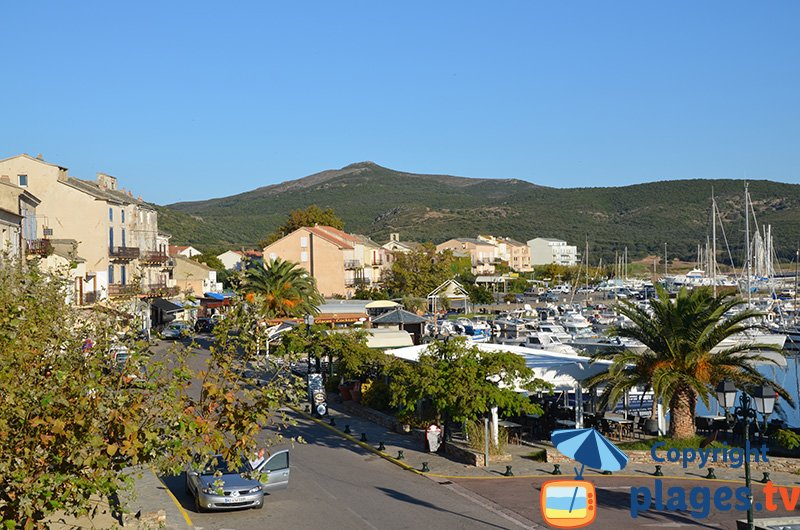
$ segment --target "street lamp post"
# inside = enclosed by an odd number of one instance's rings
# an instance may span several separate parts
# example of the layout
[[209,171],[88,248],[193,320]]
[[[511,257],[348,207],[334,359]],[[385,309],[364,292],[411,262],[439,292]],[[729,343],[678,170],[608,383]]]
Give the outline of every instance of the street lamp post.
[[[743,435],[745,442],[744,454],[745,482],[748,493],[747,530],[754,530],[753,513],[753,496],[751,486],[750,453],[749,448],[749,426],[751,419],[757,422],[757,414],[761,413],[764,417],[765,427],[766,429],[766,419],[773,411],[777,395],[774,389],[768,385],[762,385],[752,389],[752,397],[745,392],[741,392],[739,396],[739,406],[734,409],[733,415],[744,422]],[[735,403],[737,390],[734,384],[729,381],[723,381],[716,387],[717,401],[727,410],[733,408]]]

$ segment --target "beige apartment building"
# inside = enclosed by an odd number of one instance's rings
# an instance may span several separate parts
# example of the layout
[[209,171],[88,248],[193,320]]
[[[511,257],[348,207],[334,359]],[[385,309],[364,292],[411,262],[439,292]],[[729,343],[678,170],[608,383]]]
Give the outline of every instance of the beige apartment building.
[[36,208],[40,203],[39,199],[25,189],[10,182],[10,178],[0,178],[0,257],[6,254],[14,258],[21,258],[28,249],[32,252],[46,253],[48,249],[43,246],[38,247],[35,241],[36,237]]
[[530,247],[525,243],[520,242],[510,238],[487,235],[479,235],[477,239],[492,244],[496,247],[496,257],[503,261],[507,262],[510,268],[517,272],[529,272],[533,270],[531,265],[530,252]]
[[154,292],[168,286],[171,266],[165,248],[158,242],[157,212],[139,197],[135,199],[131,192],[118,187],[117,178],[100,172],[93,182],[69,176],[67,168],[46,162],[41,158],[23,154],[0,161],[0,178],[29,191],[41,201],[36,210],[35,219],[35,240],[74,242],[73,258],[85,264],[85,275],[75,279],[76,303],[90,303],[108,296],[138,292]]
[[384,272],[388,266],[388,251],[367,237],[350,234],[329,226],[317,225],[313,227],[303,227],[285,236],[263,249],[263,257],[265,263],[278,258],[297,263],[308,271],[316,280],[318,289],[324,297],[342,296],[349,298],[359,285],[370,286],[380,283]]
[[470,257],[472,268],[472,273],[476,275],[490,275],[495,273],[495,269],[494,262],[497,257],[497,249],[495,245],[489,242],[478,239],[466,238],[454,238],[436,246],[437,253],[446,250],[451,250],[457,256],[466,256]]
[[203,263],[196,261],[181,254],[177,254],[171,257],[174,261],[173,278],[175,285],[180,291],[197,297],[201,297],[207,292],[222,292],[222,285],[217,282],[216,271]]

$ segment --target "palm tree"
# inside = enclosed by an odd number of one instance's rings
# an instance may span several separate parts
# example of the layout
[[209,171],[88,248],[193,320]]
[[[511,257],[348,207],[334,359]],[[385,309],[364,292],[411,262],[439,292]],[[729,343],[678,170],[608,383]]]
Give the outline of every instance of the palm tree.
[[[752,350],[781,350],[775,346],[755,344],[739,341],[729,348],[720,349],[720,343],[726,338],[761,327],[754,321],[763,314],[750,308],[728,314],[733,309],[743,305],[744,301],[729,294],[714,296],[709,289],[681,290],[673,302],[665,289],[657,287],[657,298],[651,299],[648,308],[642,308],[629,301],[622,301],[617,310],[633,322],[633,326],[612,328],[609,334],[638,340],[648,348],[643,354],[627,351],[595,355],[594,359],[612,359],[608,371],[589,378],[585,383],[591,387],[605,384],[600,404],[615,403],[635,386],[653,390],[654,398],[668,404],[670,409],[669,436],[676,438],[686,438],[695,435],[694,415],[698,396],[707,407],[715,386],[722,380],[731,380],[741,389],[767,382],[776,387],[754,368],[754,361],[775,361],[758,354]],[[791,404],[793,400],[782,387],[775,390]]]
[[294,263],[278,258],[270,261],[266,264],[256,263],[246,270],[243,286],[248,294],[249,301],[255,301],[257,295],[262,301],[266,318],[301,317],[310,314],[315,314],[319,312],[319,305],[325,301],[317,289],[315,279],[309,275],[306,270]]

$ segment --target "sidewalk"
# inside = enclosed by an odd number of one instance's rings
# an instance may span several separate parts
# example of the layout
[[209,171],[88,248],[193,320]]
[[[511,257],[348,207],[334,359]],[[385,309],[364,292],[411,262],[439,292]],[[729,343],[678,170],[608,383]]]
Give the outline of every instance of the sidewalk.
[[48,524],[48,528],[59,530],[76,529],[105,529],[122,528],[147,529],[192,530],[183,510],[166,487],[150,468],[139,468],[131,470],[135,480],[134,492],[122,501],[127,511],[123,516],[113,515],[107,500],[98,500],[98,509],[96,516],[79,518],[54,516]]
[[[507,465],[511,466],[512,473],[517,477],[535,477],[550,476],[555,464],[531,460],[530,455],[548,446],[508,444],[508,452],[513,456],[510,462],[491,464],[487,467],[477,467],[460,463],[438,453],[425,453],[423,443],[410,435],[397,433],[377,424],[345,412],[339,403],[330,404],[329,415],[322,422],[342,435],[348,424],[354,441],[361,440],[362,434],[366,434],[367,444],[376,451],[381,441],[385,443],[385,451],[380,452],[385,457],[419,472],[426,461],[430,471],[423,474],[434,479],[464,478],[504,480]],[[683,469],[680,464],[661,463],[663,476],[702,482],[707,480],[708,466],[701,469],[696,465]],[[615,472],[613,476],[631,476],[639,478],[652,475],[655,469],[655,462],[646,464],[630,462],[623,471]],[[744,484],[744,467],[733,469],[710,464],[713,468],[718,481],[731,481]],[[771,471],[770,478],[775,485],[793,486],[800,483],[800,476],[791,473]],[[758,483],[766,470],[758,463],[751,463],[751,475],[754,483]],[[561,463],[560,468],[565,477],[574,473],[571,463]],[[586,469],[584,475],[600,475],[599,471]],[[403,459],[397,462],[398,451],[403,451]],[[336,422],[334,427],[329,426],[331,417]]]

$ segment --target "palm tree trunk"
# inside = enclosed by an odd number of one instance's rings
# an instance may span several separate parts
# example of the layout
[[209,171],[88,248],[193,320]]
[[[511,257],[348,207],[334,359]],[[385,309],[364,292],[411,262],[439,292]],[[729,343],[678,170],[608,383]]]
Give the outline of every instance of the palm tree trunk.
[[696,397],[694,392],[690,387],[682,386],[676,390],[670,401],[670,424],[668,433],[670,437],[678,439],[690,438],[695,435],[695,427],[694,418],[696,403]]

